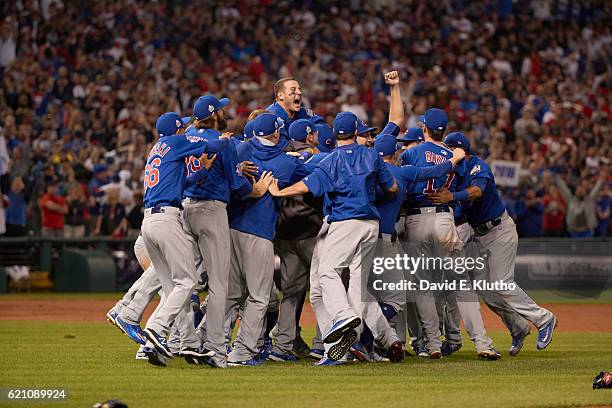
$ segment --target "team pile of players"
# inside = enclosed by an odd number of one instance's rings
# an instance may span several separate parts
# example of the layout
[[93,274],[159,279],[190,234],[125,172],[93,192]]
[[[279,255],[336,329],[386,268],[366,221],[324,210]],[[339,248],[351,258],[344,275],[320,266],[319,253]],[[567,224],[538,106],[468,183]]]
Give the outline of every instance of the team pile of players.
[[[145,195],[145,217],[135,251],[145,272],[106,317],[141,346],[136,357],[164,367],[170,358],[180,356],[190,363],[218,367],[259,365],[267,361],[295,362],[300,353],[315,358],[319,367],[346,364],[347,360],[400,362],[409,344],[418,356],[437,359],[461,349],[460,324],[462,320],[480,358],[497,361],[501,356],[486,334],[477,295],[502,319],[513,337],[509,355],[518,355],[533,323],[538,330],[538,350],[549,345],[557,322],[553,314],[535,304],[519,287],[513,290],[406,293],[402,291],[369,292],[365,287],[374,256],[415,251],[416,256],[467,256],[467,243],[474,242],[490,254],[484,277],[466,273],[461,279],[483,279],[513,283],[517,242],[516,229],[496,191],[493,175],[485,162],[471,153],[469,140],[460,132],[448,133],[446,112],[432,107],[421,118],[422,126],[399,135],[404,116],[397,71],[384,74],[390,90],[389,122],[379,134],[348,111],[339,113],[330,128],[320,117],[302,107],[302,93],[295,78],[283,78],[274,85],[275,102],[266,109],[252,112],[241,136],[223,132],[227,127],[223,108],[230,102],[207,94],[196,101],[192,117],[182,118],[174,112],[162,114],[155,125],[160,137],[148,156],[144,175]],[[298,324],[307,291],[317,322],[317,332],[310,349],[301,338]],[[159,291],[162,300],[142,330],[140,323],[145,307]],[[205,284],[208,298],[200,305],[196,293]],[[241,319],[235,339],[231,341],[237,319]],[[281,263],[275,269],[275,253]]]

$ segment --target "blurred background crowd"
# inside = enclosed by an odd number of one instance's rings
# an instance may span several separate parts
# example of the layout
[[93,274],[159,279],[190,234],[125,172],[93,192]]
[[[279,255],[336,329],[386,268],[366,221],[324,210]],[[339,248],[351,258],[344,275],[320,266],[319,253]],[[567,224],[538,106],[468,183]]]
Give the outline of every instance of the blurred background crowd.
[[611,94],[611,3],[607,1],[544,0],[424,1],[273,1],[267,0],[179,1],[94,1],[16,0],[0,4],[0,139],[0,184],[2,188],[0,232],[11,236],[33,234],[74,237],[90,235],[135,236],[143,219],[141,179],[145,156],[156,137],[154,129],[156,117],[167,110],[189,115],[195,99],[207,92],[231,98],[229,129],[239,134],[250,111],[268,106],[273,100],[273,84],[279,77],[294,76],[301,82],[305,105],[330,121],[339,110],[350,110],[373,126],[384,126],[388,104],[383,72],[390,69],[400,70],[406,115],[405,128],[417,125],[417,116],[431,106],[443,107],[450,117],[449,131],[463,130],[471,140],[475,152],[489,160],[517,161],[522,167],[519,186],[501,189],[505,202],[516,221],[520,237],[609,235],[610,226]]

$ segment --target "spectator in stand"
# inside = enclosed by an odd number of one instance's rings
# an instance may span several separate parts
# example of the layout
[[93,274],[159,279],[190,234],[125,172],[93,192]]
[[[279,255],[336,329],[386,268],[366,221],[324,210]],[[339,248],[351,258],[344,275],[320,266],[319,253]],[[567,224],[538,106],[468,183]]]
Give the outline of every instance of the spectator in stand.
[[573,194],[562,177],[557,177],[556,182],[559,189],[567,203],[567,212],[566,219],[568,232],[572,238],[582,238],[593,237],[595,228],[597,227],[597,218],[596,214],[597,198],[600,190],[607,178],[602,175],[593,187],[588,191],[586,186],[583,184],[578,185]]
[[65,198],[57,193],[57,182],[53,177],[47,181],[46,192],[39,201],[40,208],[42,209],[42,235],[52,237],[64,237],[64,218],[68,211],[68,207]]
[[597,215],[598,223],[596,231],[596,236],[607,236],[609,228],[610,222],[611,205],[610,204],[610,193],[607,183],[602,189],[599,194],[599,198],[597,204]]
[[93,235],[110,235],[117,238],[121,238],[125,236],[127,232],[128,226],[125,207],[119,201],[119,189],[112,189],[107,191],[107,203],[102,206],[100,214],[98,218],[95,230]]
[[542,203],[544,208],[543,225],[543,235],[553,237],[561,237],[564,235],[565,227],[566,203],[556,185],[550,185],[547,193],[542,199]]
[[2,128],[0,128],[0,194],[7,193],[9,189],[10,181],[9,182],[10,160],[8,149],[7,142]]
[[13,179],[10,190],[7,194],[8,205],[6,208],[6,236],[11,237],[23,236],[27,235],[26,222],[27,199],[24,191],[25,186],[21,178],[18,177]]
[[135,238],[139,235],[144,215],[143,193],[140,191],[134,192],[134,204],[129,213],[127,217],[128,223],[128,238]]
[[68,207],[68,212],[65,218],[64,237],[69,238],[81,238],[85,236],[86,230],[86,226],[89,216],[87,206],[87,200],[84,192],[82,186],[75,182],[69,189],[69,190],[66,202]]
[[538,237],[542,236],[543,207],[536,196],[534,190],[529,189],[524,198],[517,203],[515,209],[516,212],[517,230],[519,237]]

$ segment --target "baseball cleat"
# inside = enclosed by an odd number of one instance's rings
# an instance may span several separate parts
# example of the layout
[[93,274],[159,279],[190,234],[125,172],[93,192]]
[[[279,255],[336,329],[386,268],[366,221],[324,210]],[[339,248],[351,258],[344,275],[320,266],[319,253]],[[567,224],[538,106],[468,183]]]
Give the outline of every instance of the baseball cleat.
[[214,356],[214,351],[209,350],[204,347],[205,346],[201,346],[197,348],[191,347],[182,347],[179,353],[179,356],[183,357],[187,363],[196,365],[200,365],[206,358]]
[[160,353],[167,358],[171,358],[174,356],[168,347],[166,339],[162,337],[153,330],[148,328],[144,329],[144,333],[147,339],[152,342],[156,350]]
[[357,338],[357,332],[352,329],[349,331],[345,331],[344,335],[338,342],[331,346],[327,353],[327,357],[331,360],[337,361],[343,358],[346,354],[351,346]]
[[158,352],[156,348],[152,347],[144,347],[143,352],[147,358],[148,362],[153,365],[158,366],[165,367],[167,364],[167,359],[162,353]]
[[265,363],[265,360],[262,360],[255,357],[252,358],[244,361],[229,361],[228,360],[227,365],[232,367],[243,366],[247,367],[250,366],[257,366],[261,365]]
[[321,359],[324,357],[324,349],[318,349],[312,348],[309,353],[308,356],[314,359],[320,360]]
[[422,345],[417,345],[414,350],[417,356],[423,358],[429,358],[429,354],[427,350],[426,346]]
[[145,346],[141,345],[138,349],[136,353],[135,358],[137,360],[148,360],[148,358],[145,353],[144,350]]
[[448,356],[458,351],[462,348],[462,344],[451,343],[444,341],[442,344],[441,353],[442,351],[442,356]]
[[115,321],[116,317],[117,319],[118,313],[112,309],[106,313],[106,320],[110,323],[115,326],[117,326],[117,324]]
[[489,349],[478,352],[478,356],[480,359],[491,360],[498,360],[502,358],[502,356],[498,351],[493,348]]
[[558,323],[556,317],[553,315],[552,319],[540,328],[539,327],[537,346],[537,350],[544,350],[551,342],[553,337],[553,333]]
[[297,330],[296,332],[296,336],[293,342],[293,351],[299,356],[308,356],[310,352],[310,349],[308,345],[303,339],[301,336],[301,330]]
[[328,358],[323,358],[317,362],[313,363],[314,366],[336,366],[347,365],[347,361],[335,361]]
[[205,364],[206,364],[214,368],[219,368],[224,369],[228,367],[227,362],[227,358],[225,357],[220,358],[222,359],[218,359],[213,356],[208,358],[204,360]]
[[392,362],[395,363],[401,362],[404,358],[405,356],[403,346],[401,342],[400,341],[396,341],[389,347],[386,354],[388,359]]
[[270,339],[265,339],[264,342],[263,347],[262,345],[259,349],[258,356],[257,354],[256,358],[262,360],[266,360],[270,353],[272,348],[272,343]]
[[131,339],[137,343],[143,345],[147,342],[144,334],[139,324],[131,324],[126,322],[118,316],[115,319],[115,323],[120,330]]
[[267,358],[267,359],[271,361],[282,362],[297,362],[298,360],[296,356],[290,353],[284,354],[274,352],[270,352],[270,353]]
[[373,348],[369,351],[369,356],[371,361],[375,363],[384,362],[390,362],[389,358],[379,354],[378,354],[377,350]]
[[511,346],[509,350],[509,354],[510,356],[514,356],[518,355],[522,348],[525,340],[526,338],[530,333],[530,329],[528,327],[527,330],[524,332],[517,336],[513,336],[512,338],[512,342]]
[[435,350],[431,352],[428,355],[430,359],[440,359],[442,358],[442,354],[440,350]]
[[328,344],[337,342],[343,338],[346,332],[349,332],[357,327],[361,324],[361,319],[358,317],[351,317],[353,318],[343,319],[335,322],[329,332],[322,341],[327,344]]
[[357,343],[352,344],[349,349],[350,352],[357,360],[367,362],[371,362],[371,359],[367,350],[365,346],[359,342],[355,342]]

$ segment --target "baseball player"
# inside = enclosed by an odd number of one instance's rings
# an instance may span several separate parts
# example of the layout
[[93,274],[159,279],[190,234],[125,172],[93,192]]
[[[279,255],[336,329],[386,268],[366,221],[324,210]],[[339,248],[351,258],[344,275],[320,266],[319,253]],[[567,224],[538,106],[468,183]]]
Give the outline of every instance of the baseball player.
[[[411,346],[419,357],[429,357],[425,345],[426,341],[418,315],[415,302],[411,298],[410,301],[406,301],[404,308],[400,311],[395,323],[396,323],[395,329],[402,343],[406,344],[406,328],[408,330],[413,339]],[[395,139],[402,145],[396,154],[398,158],[407,150],[415,147],[423,141],[423,132],[421,128],[415,127],[408,129],[405,133]],[[406,232],[406,216],[404,208],[401,207],[395,226],[395,230],[397,235],[397,239],[400,243],[407,242],[408,238]]]
[[323,123],[324,119],[315,114],[310,110],[305,109],[302,105],[302,92],[298,81],[295,78],[289,77],[279,79],[274,85],[274,90],[275,102],[266,109],[279,117],[281,122],[281,129],[280,127],[282,147],[289,136],[288,134],[289,128],[293,121],[300,119],[311,119],[314,124]]
[[202,353],[193,323],[189,319],[193,312],[189,305],[190,296],[199,279],[195,267],[193,248],[193,240],[184,231],[181,216],[181,201],[186,179],[185,159],[191,156],[199,157],[206,153],[216,153],[228,146],[227,138],[211,141],[195,136],[183,136],[184,129],[180,116],[173,112],[168,112],[158,118],[156,125],[160,137],[149,153],[145,169],[144,181],[145,191],[144,202],[145,214],[141,230],[146,249],[154,265],[165,295],[164,303],[160,303],[155,318],[148,321],[144,333],[150,343],[144,350],[151,364],[164,366],[167,358],[171,358],[172,354],[166,343],[171,324],[176,324],[181,334],[181,342],[185,345],[180,352],[185,356],[201,358],[211,357],[212,353]]
[[[459,245],[451,207],[446,204],[433,204],[428,196],[440,189],[450,187],[454,179],[454,171],[447,175],[414,183],[406,196],[404,207],[406,215],[406,232],[411,241],[409,252],[414,251],[415,256],[446,256]],[[431,167],[448,160],[452,157],[452,153],[442,142],[448,120],[445,112],[441,109],[433,108],[427,110],[422,120],[424,124],[423,133],[425,141],[417,146],[404,152],[400,158],[401,163],[421,167]],[[434,297],[430,291],[420,291],[415,293],[415,300],[420,321],[427,339],[427,351],[430,358],[437,359],[442,358],[439,320]],[[419,278],[431,281],[441,279],[438,271],[428,271],[423,268],[416,273]]]
[[[273,283],[274,266],[273,237],[281,202],[267,193],[261,197],[242,200],[233,200],[229,207],[229,219],[232,253],[227,305],[226,310],[233,311],[235,307],[244,301],[244,308],[239,329],[231,352],[228,356],[228,366],[254,366],[264,362],[256,358],[258,351],[257,344],[263,325]],[[285,185],[301,179],[307,174],[304,167],[297,158],[286,155],[279,144],[281,127],[275,114],[265,113],[258,116],[254,122],[254,137],[238,147],[238,160],[253,162],[262,173],[262,177],[268,184],[271,180],[270,171]]]
[[[374,245],[363,245],[364,241],[374,243],[378,236],[378,221],[380,217],[374,204],[375,186],[380,185],[383,190],[392,194],[398,191],[397,184],[375,151],[356,143],[359,121],[354,114],[346,112],[337,115],[333,125],[338,145],[335,150],[322,160],[312,174],[292,186],[279,190],[278,182],[273,182],[269,188],[272,195],[280,197],[304,194],[311,192],[317,197],[327,193],[330,203],[330,211],[327,220],[329,226],[319,258],[320,285],[324,310],[320,309],[321,305],[313,306],[319,308],[317,315],[318,322],[325,334],[323,341],[327,344],[333,344],[327,351],[327,357],[333,361],[341,360],[359,335],[357,331],[361,323],[365,305],[361,296],[361,265],[369,265],[374,254]],[[347,267],[350,272],[348,294],[342,283],[340,273]],[[403,358],[403,349],[396,336],[391,340],[391,350],[399,348]],[[370,327],[376,327],[379,322],[368,322]]]
[[[395,166],[397,146],[396,136],[389,134],[379,134],[376,139],[374,146],[382,158],[385,165],[398,183],[399,192],[396,196],[379,198],[376,202],[376,206],[380,214],[379,231],[380,240],[377,250],[380,256],[391,257],[402,252],[395,230],[395,224],[405,193],[411,189],[412,185],[416,182],[443,176],[452,172],[454,168],[462,159],[465,154],[454,154],[449,160],[432,167]],[[390,322],[394,321],[396,316],[404,309],[406,301],[406,294],[402,291],[378,293],[383,313]],[[386,275],[386,280],[392,282],[400,282],[404,277],[400,270],[394,270]],[[355,350],[352,354],[358,354],[359,350]]]
[[[468,222],[474,230],[474,240],[480,252],[488,254],[488,274],[481,276],[475,275],[474,279],[483,278],[490,282],[514,283],[514,269],[518,238],[515,225],[511,217],[509,217],[496,189],[494,177],[488,165],[479,156],[471,155],[469,140],[461,133],[455,132],[445,140],[451,148],[465,150],[468,155],[460,169],[457,169],[458,181],[455,193],[445,189],[431,196],[432,201],[439,204],[445,204],[452,201],[471,202],[471,207],[464,208]],[[550,344],[557,322],[555,315],[535,303],[519,286],[514,289],[485,291],[481,293],[486,302],[502,319],[512,334],[512,344],[508,354],[514,356],[521,350],[525,338],[529,333],[529,326],[521,328],[514,313],[538,327],[538,337],[537,348],[542,351]]]
[[[231,194],[237,200],[249,197],[258,197],[267,191],[267,187],[260,184],[254,188],[251,184],[238,170],[239,165],[235,145],[231,143],[220,152],[210,170],[207,181],[195,184],[184,191],[183,209],[183,221],[186,228],[197,243],[197,264],[203,262],[203,269],[207,272],[208,292],[205,325],[206,338],[204,345],[204,354],[215,353],[207,362],[214,367],[227,368],[224,325],[230,262],[230,238],[226,207],[230,200]],[[194,123],[186,130],[186,135],[199,137],[209,141],[219,140],[221,130],[226,128],[223,109],[229,102],[228,98],[218,99],[212,95],[201,96],[195,103],[193,110]],[[188,173],[193,174],[201,168],[197,157],[191,156],[187,166]]]

